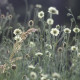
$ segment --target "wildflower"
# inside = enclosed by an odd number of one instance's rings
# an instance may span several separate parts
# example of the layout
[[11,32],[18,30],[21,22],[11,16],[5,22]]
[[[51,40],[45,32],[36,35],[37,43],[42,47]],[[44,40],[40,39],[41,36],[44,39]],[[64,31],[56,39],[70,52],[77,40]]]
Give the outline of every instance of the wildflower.
[[50,18],[48,19],[47,20],[47,24],[49,25],[53,25],[54,21],[54,20]]
[[64,31],[64,33],[71,33],[71,30],[69,28],[65,28]]
[[13,16],[12,15],[8,15],[8,19],[11,20]]
[[30,69],[35,69],[35,68],[32,64],[27,67]]
[[30,58],[30,55],[28,54],[26,54],[26,58]]
[[31,41],[29,44],[29,47],[35,47],[35,43]]
[[41,77],[43,77],[47,78],[48,76],[48,74],[43,74],[42,72]]
[[46,44],[45,46],[47,47],[45,48],[52,49],[52,45],[50,44]]
[[42,11],[38,12],[38,18],[40,18],[40,19],[44,17],[44,13],[45,12]]
[[49,13],[58,15],[59,13],[59,11],[54,7],[49,7],[48,10]]
[[11,66],[14,71],[16,69],[16,65],[14,64]]
[[61,53],[63,49],[61,48],[63,47],[59,47],[57,51],[59,53]]
[[80,32],[80,29],[79,28],[75,28],[72,30],[76,33]]
[[22,78],[23,79],[29,80],[27,76],[28,75],[23,75]]
[[48,75],[46,74],[41,74],[41,80],[47,80]]
[[77,51],[78,49],[79,48],[75,46],[71,46],[71,51]]
[[41,77],[41,80],[47,80],[47,78],[45,77]]
[[34,25],[34,21],[32,20],[31,19],[28,23],[28,26],[33,26]]
[[38,4],[36,4],[36,8],[42,8],[42,5]]
[[56,28],[52,28],[50,32],[53,36],[58,36],[59,34],[59,30]]
[[59,29],[60,29],[60,25],[56,25],[56,28]]
[[51,57],[51,53],[47,50],[45,52],[48,57]]
[[16,35],[19,35],[23,32],[19,29],[15,29],[13,33]]
[[0,17],[2,18],[0,19],[2,19],[6,18],[5,17],[4,13],[3,15],[2,13]]
[[54,72],[52,75],[53,78],[60,78],[61,77],[59,73]]
[[37,74],[35,72],[31,72],[30,75],[31,78],[33,79],[37,79]]
[[67,45],[67,43],[65,41],[63,44],[63,47],[66,47]]
[[14,38],[14,40],[18,41],[16,42],[21,42],[22,40],[20,36],[18,35],[17,34]]
[[43,54],[44,53],[39,52],[34,55],[36,56],[42,56]]
[[80,53],[77,53],[77,57],[80,57]]

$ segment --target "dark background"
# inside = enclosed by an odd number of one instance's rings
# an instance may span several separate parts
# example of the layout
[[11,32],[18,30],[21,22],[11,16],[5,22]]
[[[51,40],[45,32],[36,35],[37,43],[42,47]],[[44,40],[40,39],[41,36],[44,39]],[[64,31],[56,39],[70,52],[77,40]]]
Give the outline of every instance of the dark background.
[[[56,24],[65,24],[67,22],[68,24],[69,20],[69,19],[66,15],[68,12],[67,8],[71,8],[72,11],[77,21],[78,24],[80,22],[77,20],[77,16],[80,15],[80,0],[27,0],[28,2],[28,6],[31,5],[41,4],[43,6],[43,10],[46,11],[48,10],[48,7],[52,6],[57,8],[58,9],[60,14],[58,16],[54,16],[54,21],[55,19]],[[26,11],[25,7],[25,3],[24,0],[0,0],[0,5],[2,6],[0,6],[2,9],[5,5],[6,7],[8,3],[11,3],[13,6],[16,13],[16,14],[20,14],[20,16],[19,21],[23,21],[24,19],[25,11]],[[3,13],[5,13],[5,11],[7,10],[3,9]]]

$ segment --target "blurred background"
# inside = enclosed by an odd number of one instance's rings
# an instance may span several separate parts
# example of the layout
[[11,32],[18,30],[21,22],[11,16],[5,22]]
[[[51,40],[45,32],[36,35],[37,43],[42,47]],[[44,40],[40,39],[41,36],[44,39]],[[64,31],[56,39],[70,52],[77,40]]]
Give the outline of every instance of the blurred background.
[[21,22],[25,21],[24,20],[25,15],[26,11],[26,8],[25,1],[27,1],[28,4],[26,5],[28,6],[32,5],[32,7],[36,5],[37,4],[41,4],[43,6],[42,9],[43,10],[47,12],[48,8],[48,7],[52,6],[57,8],[58,9],[60,14],[58,16],[54,16],[54,21],[55,19],[56,24],[60,24],[61,25],[66,23],[67,21],[67,23],[70,22],[69,19],[70,18],[65,15],[68,13],[67,7],[69,9],[70,7],[77,21],[78,24],[80,22],[77,20],[77,16],[80,15],[80,0],[4,0],[0,0],[0,8],[3,14],[5,14],[7,11],[6,6],[7,8],[8,4],[12,4],[14,8],[15,13],[20,15],[19,20]]

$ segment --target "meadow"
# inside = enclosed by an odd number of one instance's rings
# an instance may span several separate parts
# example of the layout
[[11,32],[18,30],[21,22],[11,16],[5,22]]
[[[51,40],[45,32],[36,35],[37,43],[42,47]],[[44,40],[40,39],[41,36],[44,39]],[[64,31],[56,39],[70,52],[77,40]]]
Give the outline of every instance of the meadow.
[[[6,14],[2,14],[0,10],[0,80],[80,80],[80,28],[78,24],[77,24],[74,16],[71,10],[72,9],[68,9],[68,12],[66,16],[69,17],[70,22],[70,26],[65,25],[61,25],[57,24],[53,28],[55,21],[53,17],[59,15],[59,10],[52,6],[48,8],[47,12],[45,12],[42,10],[42,6],[39,4],[37,4],[34,8],[33,16],[32,19],[30,19],[32,11],[30,7],[30,9],[26,11],[26,15],[24,23],[20,23],[18,20],[19,15],[15,14],[14,8],[13,8],[11,4],[10,7],[7,7],[8,11]],[[77,19],[80,20],[80,16],[78,16]]]

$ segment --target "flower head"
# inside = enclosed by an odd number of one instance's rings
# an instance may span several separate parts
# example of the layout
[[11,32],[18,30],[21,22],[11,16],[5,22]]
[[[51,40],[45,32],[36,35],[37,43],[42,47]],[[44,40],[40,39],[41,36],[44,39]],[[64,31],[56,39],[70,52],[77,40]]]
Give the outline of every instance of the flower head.
[[35,69],[35,65],[34,67],[32,64],[27,67],[30,69]]
[[44,53],[39,52],[34,55],[36,56],[42,56],[43,54]]
[[44,17],[44,13],[45,12],[42,11],[38,12],[38,18],[40,18],[40,19]]
[[49,13],[58,15],[59,13],[59,11],[54,7],[49,7],[48,10]]
[[31,78],[33,79],[37,79],[37,74],[35,72],[31,72],[30,75]]
[[29,44],[29,47],[35,47],[35,43],[31,41]]
[[49,25],[53,25],[54,21],[54,20],[50,18],[48,19],[47,20],[47,24]]
[[59,30],[56,28],[52,28],[50,32],[53,36],[58,36],[59,34]]
[[14,38],[14,40],[18,41],[16,42],[21,42],[22,40],[20,36],[18,35],[17,34]]
[[53,78],[60,78],[61,77],[59,73],[54,72],[52,75]]
[[19,29],[15,29],[13,33],[16,35],[19,35],[23,32]]
[[64,33],[71,33],[71,30],[69,28],[65,28],[64,31]]
[[73,32],[77,33],[80,32],[80,29],[79,28],[75,28],[74,27]]
[[75,46],[71,46],[71,51],[77,51],[78,49],[79,48]]

